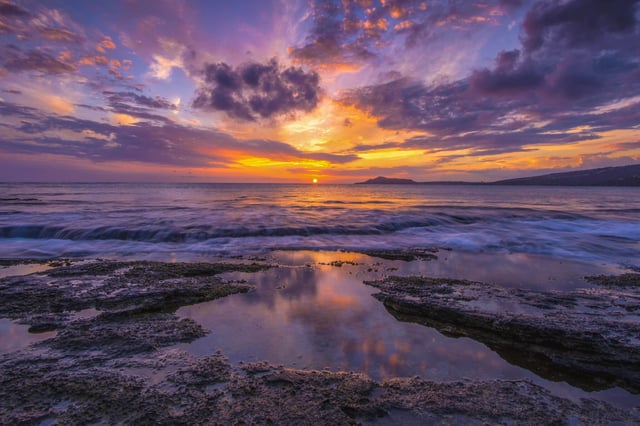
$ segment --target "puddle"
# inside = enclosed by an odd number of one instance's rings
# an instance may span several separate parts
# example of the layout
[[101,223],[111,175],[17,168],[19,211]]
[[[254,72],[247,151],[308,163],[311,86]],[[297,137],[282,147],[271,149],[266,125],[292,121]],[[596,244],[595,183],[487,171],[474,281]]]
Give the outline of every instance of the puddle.
[[25,348],[34,343],[54,337],[56,336],[56,331],[40,333],[28,333],[29,326],[27,325],[15,323],[14,321],[7,319],[0,319],[0,353],[8,353]]
[[28,263],[26,264],[20,264],[0,267],[0,278],[12,276],[16,276],[27,275],[34,273],[42,272],[53,268],[51,266],[45,263]]

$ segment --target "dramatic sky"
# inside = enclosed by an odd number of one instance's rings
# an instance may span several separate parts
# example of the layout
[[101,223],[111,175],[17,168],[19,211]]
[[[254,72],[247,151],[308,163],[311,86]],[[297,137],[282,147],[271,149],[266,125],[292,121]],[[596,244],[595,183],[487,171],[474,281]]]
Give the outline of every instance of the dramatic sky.
[[379,175],[427,180],[460,180],[485,181],[557,171],[636,163],[640,161],[640,0],[344,0],[340,1],[284,0],[108,0],[0,0],[0,181],[153,181],[220,182],[352,182]]

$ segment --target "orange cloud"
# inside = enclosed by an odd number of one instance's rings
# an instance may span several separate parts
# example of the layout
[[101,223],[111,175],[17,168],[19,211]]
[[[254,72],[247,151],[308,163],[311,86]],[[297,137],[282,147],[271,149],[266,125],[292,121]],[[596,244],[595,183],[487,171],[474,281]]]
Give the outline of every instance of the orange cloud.
[[135,124],[139,122],[140,120],[127,114],[119,113],[113,113],[112,112],[111,117],[113,123],[119,125],[130,126]]
[[100,53],[106,53],[105,49],[107,49],[112,50],[116,48],[116,46],[112,39],[108,36],[105,36],[99,44],[97,45],[96,50]]
[[105,56],[84,56],[79,60],[80,65],[92,66],[101,65],[107,65],[108,61],[107,57]]

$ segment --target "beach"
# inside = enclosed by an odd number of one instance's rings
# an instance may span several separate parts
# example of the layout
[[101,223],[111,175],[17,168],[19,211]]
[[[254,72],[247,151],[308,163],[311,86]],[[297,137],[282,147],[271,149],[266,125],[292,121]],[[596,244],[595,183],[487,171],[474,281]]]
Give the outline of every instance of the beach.
[[126,423],[388,424],[459,423],[567,423],[598,424],[638,422],[640,346],[636,331],[640,301],[635,209],[625,198],[630,189],[578,193],[570,200],[556,188],[515,199],[513,193],[490,189],[488,193],[462,187],[443,204],[447,192],[442,188],[372,189],[350,187],[307,190],[298,186],[270,188],[162,185],[143,191],[132,185],[82,185],[15,185],[7,189],[3,205],[0,328],[0,419],[3,423],[60,424],[93,422]]

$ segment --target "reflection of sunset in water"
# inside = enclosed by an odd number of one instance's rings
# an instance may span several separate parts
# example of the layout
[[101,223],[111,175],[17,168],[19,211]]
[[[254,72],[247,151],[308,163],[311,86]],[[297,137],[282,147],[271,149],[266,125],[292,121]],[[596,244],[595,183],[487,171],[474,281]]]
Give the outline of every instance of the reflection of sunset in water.
[[[547,385],[551,383],[524,368],[510,364],[484,345],[467,338],[449,338],[432,328],[395,320],[372,295],[377,290],[363,284],[363,280],[379,278],[393,269],[393,274],[426,273],[429,269],[445,274],[454,271],[455,254],[448,253],[447,262],[417,262],[385,261],[355,253],[295,251],[275,254],[274,263],[284,265],[256,274],[232,274],[227,279],[245,279],[256,287],[256,291],[179,309],[178,314],[195,320],[211,331],[209,335],[185,346],[188,351],[198,356],[205,356],[220,349],[232,363],[262,360],[295,368],[340,370],[362,372],[377,380],[395,377],[412,377],[417,375],[431,380],[488,379],[528,379]],[[578,272],[566,261],[562,266],[566,277]],[[462,255],[456,268],[470,261]],[[512,260],[522,267],[523,259],[518,257]],[[504,264],[510,263],[509,256],[504,256]],[[546,272],[555,273],[550,266]],[[581,270],[583,265],[572,265]]]

